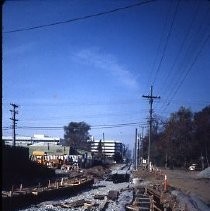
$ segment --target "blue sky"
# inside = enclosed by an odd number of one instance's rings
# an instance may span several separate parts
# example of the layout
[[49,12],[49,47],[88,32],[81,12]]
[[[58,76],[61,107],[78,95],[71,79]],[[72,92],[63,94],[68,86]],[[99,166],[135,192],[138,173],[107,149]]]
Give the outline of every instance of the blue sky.
[[[210,42],[209,38],[210,30],[210,2],[205,0],[197,1],[154,1],[141,5],[108,14],[58,25],[10,33],[7,31],[59,22],[124,7],[138,3],[143,1],[134,1],[118,0],[114,1],[96,0],[85,1],[65,0],[23,0],[18,1],[12,0],[7,0],[3,7],[3,128],[11,125],[10,102],[19,105],[18,126],[26,126],[61,127],[55,130],[17,129],[17,135],[31,135],[38,133],[63,137],[64,133],[62,127],[72,121],[84,121],[93,126],[90,132],[96,139],[101,139],[104,132],[106,139],[118,139],[131,146],[134,142],[135,134],[135,129],[147,124],[149,105],[148,101],[141,96],[149,94],[151,85],[153,85],[154,95],[160,96],[161,100],[156,100],[154,104],[154,113],[162,118],[168,117],[171,112],[177,111],[180,106],[190,107],[193,111],[197,111],[210,104]],[[128,123],[138,123],[121,127],[103,128],[104,125],[116,125]],[[12,135],[12,129],[3,131],[3,135]]]

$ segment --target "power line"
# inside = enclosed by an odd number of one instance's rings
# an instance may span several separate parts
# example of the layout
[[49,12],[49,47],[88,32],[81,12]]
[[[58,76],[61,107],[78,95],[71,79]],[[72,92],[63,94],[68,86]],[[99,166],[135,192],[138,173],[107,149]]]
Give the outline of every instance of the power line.
[[[109,128],[124,127],[129,126],[142,125],[146,125],[146,123],[140,122],[131,122],[129,123],[125,123],[111,124],[105,125],[107,124],[99,125],[93,125],[92,124],[91,129],[104,129]],[[23,129],[44,129],[48,130],[49,128],[49,130],[54,129],[62,129],[65,127],[63,126],[20,126],[16,128]],[[8,130],[6,129],[11,129],[11,127],[3,127],[3,129]]]
[[[178,81],[180,81],[182,77],[183,73],[181,71],[179,75],[176,70],[175,72],[174,70],[177,63],[178,59],[183,51],[184,49],[185,44],[187,41],[188,40],[189,42],[189,36],[193,26],[195,23],[196,18],[198,14],[199,8],[200,7],[199,0],[196,6],[195,10],[193,14],[193,18],[192,18],[190,23],[187,29],[183,40],[182,41],[181,46],[178,51],[178,53],[177,53],[173,63],[170,68],[170,72],[169,70],[164,80],[166,85],[167,89],[163,89],[165,90],[165,93],[169,93],[167,95],[167,99],[170,97],[171,89],[175,89],[175,86],[176,88],[178,82],[174,79],[178,79]],[[183,64],[182,66],[181,64],[179,69],[183,68]],[[182,61],[189,60],[187,59],[183,59]],[[199,32],[200,32],[202,24],[201,24]],[[185,58],[187,53],[186,53],[184,57]],[[205,19],[204,17],[203,22]],[[170,74],[171,72],[171,76]],[[187,51],[188,53],[188,50]],[[172,88],[169,88],[170,87]]]
[[[164,106],[162,106],[162,110],[166,111],[165,110],[167,106],[168,107],[181,87],[184,82],[192,69],[197,60],[203,49],[208,40],[210,35],[207,35],[207,36],[201,44],[197,53],[192,61],[192,63],[188,65],[188,68],[184,69],[182,73],[179,78],[179,84],[177,81],[176,85],[174,82],[173,90],[174,88],[173,94],[169,94],[168,93],[167,99],[167,103],[164,109]],[[184,59],[182,60],[188,60],[185,57],[187,56],[185,55]],[[187,52],[191,51],[190,50],[190,48],[188,48]],[[171,93],[173,91],[169,92]],[[198,32],[200,31],[199,29]],[[182,67],[183,69],[183,64]]]
[[166,38],[165,47],[164,45],[163,53],[161,57],[160,61],[156,70],[154,78],[152,85],[154,86],[154,85],[156,81],[157,75],[159,71],[165,56],[166,50],[169,42],[170,36],[171,38],[172,31],[174,24],[178,9],[178,8],[180,1],[181,0],[177,1],[176,7],[174,12],[172,20],[170,25],[169,32]]
[[[173,1],[171,1],[170,5],[169,3],[169,8],[167,9],[168,13],[166,14],[163,28],[159,42],[155,57],[154,58],[149,74],[150,75],[152,76],[155,69],[155,64],[157,63],[158,57],[161,52],[160,53],[161,48],[161,45],[164,39],[164,35],[166,31],[167,27],[168,18],[170,13],[170,9],[172,5],[173,7]],[[147,84],[146,88],[147,86],[148,88],[148,85],[152,83],[152,79],[151,78],[153,77],[149,77]]]
[[[43,1],[43,0],[4,0],[5,2],[31,2],[31,1]],[[48,1],[52,1],[52,0],[48,0]],[[44,0],[44,1],[47,1],[47,0]],[[54,1],[57,1],[57,0],[54,0]]]
[[193,61],[187,71],[183,78],[180,82],[173,94],[169,101],[171,101],[175,96],[181,87],[187,77],[195,64],[202,51],[210,36],[210,35],[208,35],[202,44],[202,45],[199,51],[195,57]]
[[42,28],[49,27],[62,24],[78,21],[87,19],[95,17],[100,16],[117,12],[123,10],[128,9],[134,7],[140,6],[146,4],[156,1],[157,0],[149,0],[145,1],[130,5],[124,7],[120,7],[115,9],[102,12],[101,12],[94,14],[84,16],[67,20],[63,21],[53,22],[55,23],[46,24],[35,26],[28,27],[11,30],[5,31],[2,33],[12,33],[26,31]]
[[29,0],[5,0],[5,2],[17,2],[24,1],[29,2]]
[[[180,71],[182,69],[184,70],[178,74],[175,71],[173,75],[171,75],[171,80],[170,80],[166,78],[165,79],[164,81],[168,82],[169,86],[166,85],[167,88],[164,90],[167,90],[168,94],[166,98],[167,99],[165,105],[161,105],[163,106],[159,109],[166,111],[166,107],[168,107],[170,103],[171,103],[169,99],[173,99],[175,97],[171,97],[171,93],[173,92],[177,92],[178,90],[180,85],[180,81],[184,80],[185,80],[188,74],[188,68],[184,68],[184,63],[187,61],[189,61],[189,58],[187,58],[188,54],[191,53],[200,48],[201,47],[197,45],[202,41],[202,40],[195,39],[191,39],[191,41],[182,60],[182,64],[181,62],[179,66]],[[188,35],[189,37],[190,31],[190,29],[194,23],[195,26],[195,17],[197,16],[198,8],[198,6],[196,9],[192,20],[185,35],[183,42],[178,54],[176,55],[180,54],[181,49],[183,49],[184,42],[188,39],[189,40]],[[204,14],[204,15],[199,25],[199,28],[196,30],[195,35],[200,35],[202,30],[202,28],[205,22],[205,20],[208,20],[207,16],[208,16],[209,7]],[[170,69],[172,71],[174,68],[176,62],[174,61],[174,62]],[[193,44],[196,44],[197,46],[194,47],[194,49],[193,48]],[[176,58],[175,60],[177,60],[177,56]],[[177,79],[179,80],[175,80],[175,78]],[[194,59],[196,57],[195,55]],[[185,81],[181,82],[183,83]],[[173,91],[176,90],[177,90],[177,91]],[[170,89],[169,87],[170,85]]]
[[3,0],[6,2],[21,2],[26,1],[24,2],[29,2],[31,0]]
[[[58,122],[69,121],[72,119],[76,119],[80,118],[77,113],[70,115],[72,114],[66,115],[68,114],[57,114],[55,117],[53,114],[54,110],[49,114],[41,117],[37,116],[36,117],[36,113],[43,113],[43,111],[38,111],[35,109],[28,110],[35,114],[28,116],[28,114],[27,113],[23,115],[23,118],[21,119],[21,123],[34,122],[32,123],[39,122],[55,121]],[[88,121],[95,119],[100,119],[105,117],[118,118],[122,116],[122,115],[127,118],[125,119],[128,121],[138,121],[136,117],[136,112],[141,112],[143,113],[147,110],[145,109],[137,109],[135,112],[135,110],[131,112],[120,112],[122,113],[116,112],[111,112],[95,113],[97,114],[92,113],[82,114],[83,119],[85,119]]]
[[[192,28],[195,23],[196,18],[198,14],[199,8],[200,7],[199,0],[196,6],[196,8],[190,23],[187,29],[183,40],[182,41],[181,46],[178,51],[178,53],[177,53],[173,63],[170,68],[170,71],[168,71],[166,76],[164,80],[167,84],[167,81],[169,85],[173,82],[175,77],[177,74],[177,72],[174,72],[174,74],[171,74],[171,78],[172,82],[169,79],[171,71],[172,73],[174,69],[174,68],[176,65],[177,61],[180,56],[182,51],[183,51],[185,44],[189,38],[188,38],[190,34],[190,32]],[[165,89],[166,92],[169,89]]]
[[90,127],[93,129],[108,129],[122,127],[132,126],[141,125],[148,125],[145,123],[129,123],[131,124],[127,123],[129,124],[122,124],[110,126],[106,126],[96,127]]

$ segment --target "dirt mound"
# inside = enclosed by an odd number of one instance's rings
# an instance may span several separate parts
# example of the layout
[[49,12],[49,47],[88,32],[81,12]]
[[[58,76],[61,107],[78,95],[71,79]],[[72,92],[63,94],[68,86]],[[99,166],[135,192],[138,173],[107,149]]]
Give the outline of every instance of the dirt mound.
[[110,173],[110,171],[109,167],[103,166],[94,166],[94,167],[87,169],[86,169],[84,173],[87,175],[91,175],[96,178],[103,178],[104,175]]
[[210,180],[210,167],[207,168],[199,173],[198,173],[197,177],[202,178],[209,178]]

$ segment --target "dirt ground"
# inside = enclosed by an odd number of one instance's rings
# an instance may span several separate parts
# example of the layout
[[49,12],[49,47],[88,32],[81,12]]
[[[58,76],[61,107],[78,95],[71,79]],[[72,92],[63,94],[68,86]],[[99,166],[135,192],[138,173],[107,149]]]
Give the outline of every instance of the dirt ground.
[[170,186],[174,187],[179,190],[187,194],[195,194],[203,201],[208,205],[210,205],[210,179],[201,179],[197,177],[198,171],[194,171],[176,170],[162,170],[164,174],[166,174],[167,175],[168,183]]
[[161,173],[149,173],[148,171],[140,169],[137,172],[133,172],[134,177],[139,177],[145,180],[147,180],[153,183],[154,184],[163,184],[164,180],[164,175],[168,176],[167,177],[167,183],[172,187],[183,192],[184,193],[188,195],[191,194],[196,194],[196,196],[200,198],[205,204],[210,205],[210,179],[201,179],[197,177],[198,171],[194,171],[176,170],[171,170],[161,169]]
[[89,176],[91,175],[95,178],[102,179],[104,175],[105,175],[111,172],[110,167],[111,166],[105,166],[107,167],[101,166],[95,166],[93,167],[92,167],[88,169],[83,169],[83,173],[88,176],[89,174]]

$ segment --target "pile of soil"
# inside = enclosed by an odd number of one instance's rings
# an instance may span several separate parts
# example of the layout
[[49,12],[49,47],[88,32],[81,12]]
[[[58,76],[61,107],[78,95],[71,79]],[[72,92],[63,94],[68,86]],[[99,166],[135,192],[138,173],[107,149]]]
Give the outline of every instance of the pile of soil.
[[89,175],[93,176],[95,178],[99,179],[103,179],[103,177],[111,172],[109,167],[107,166],[103,166],[99,165],[101,166],[95,166],[88,169],[84,169],[84,174],[88,176]]
[[199,178],[203,178],[210,179],[210,167],[209,167],[205,169],[199,173],[198,173],[197,177]]

